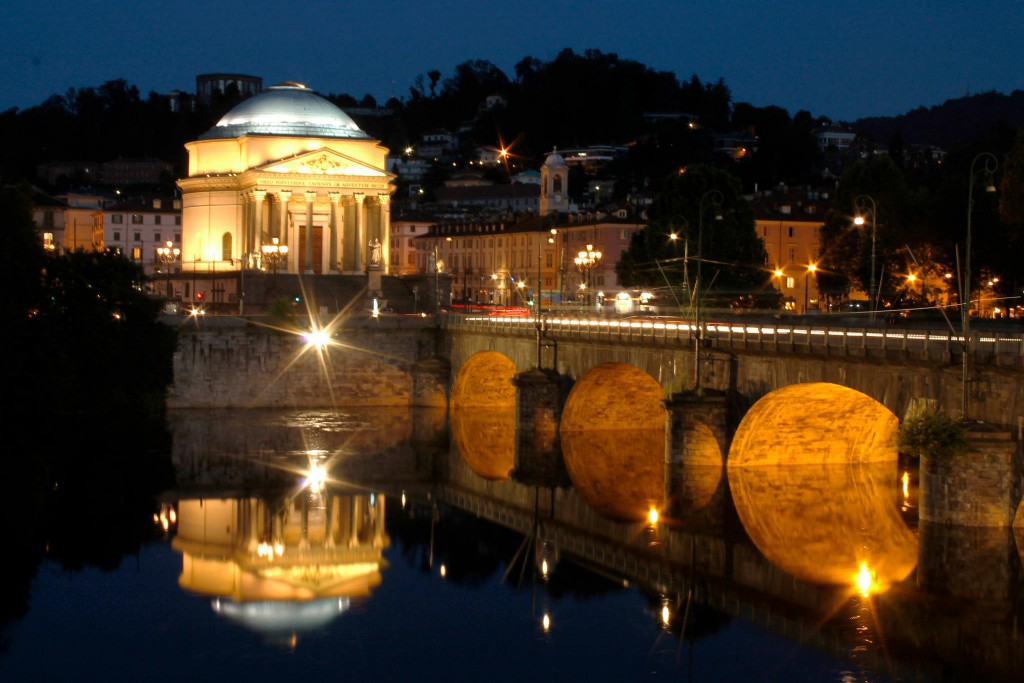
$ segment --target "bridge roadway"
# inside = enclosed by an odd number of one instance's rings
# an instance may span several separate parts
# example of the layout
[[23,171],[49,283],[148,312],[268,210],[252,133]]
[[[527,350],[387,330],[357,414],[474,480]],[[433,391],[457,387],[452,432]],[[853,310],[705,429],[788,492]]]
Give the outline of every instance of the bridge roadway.
[[[852,388],[875,398],[902,420],[913,401],[931,400],[952,416],[960,416],[963,392],[962,371],[965,338],[937,325],[926,327],[854,327],[830,324],[826,317],[818,324],[752,321],[738,317],[727,322],[706,322],[699,328],[704,340],[700,356],[701,386],[731,393],[747,404],[739,408],[740,414],[760,397],[783,386],[805,382],[829,382]],[[540,318],[541,344],[537,344],[538,321],[535,317],[451,315],[445,321],[449,347],[446,351],[455,377],[465,360],[479,350],[495,350],[511,358],[519,372],[537,366],[538,355],[543,365],[576,379],[601,362],[620,362],[638,366],[657,380],[667,395],[696,386],[695,336],[698,329],[690,320],[663,318],[621,318],[606,316],[567,316],[556,314]],[[970,356],[969,417],[1015,429],[1024,415],[1024,400],[1018,387],[1024,380],[1024,329],[973,329],[966,347]]]

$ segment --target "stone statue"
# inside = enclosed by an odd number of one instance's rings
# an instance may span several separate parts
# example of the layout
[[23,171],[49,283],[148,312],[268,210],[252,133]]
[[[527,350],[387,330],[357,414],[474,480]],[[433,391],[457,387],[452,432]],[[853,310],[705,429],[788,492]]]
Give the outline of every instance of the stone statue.
[[375,266],[381,266],[381,244],[375,237],[369,244],[371,249],[370,260],[370,265]]

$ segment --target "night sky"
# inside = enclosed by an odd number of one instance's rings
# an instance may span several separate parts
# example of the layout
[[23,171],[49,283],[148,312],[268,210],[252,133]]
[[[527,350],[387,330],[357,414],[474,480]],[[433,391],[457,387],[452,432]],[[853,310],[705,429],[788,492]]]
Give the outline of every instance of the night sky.
[[415,2],[396,0],[358,3],[341,0],[226,2],[222,0],[151,2],[79,0],[21,3],[6,0],[0,55],[0,110],[37,105],[49,96],[123,77],[143,92],[194,91],[197,73],[230,72],[262,76],[266,86],[285,80],[301,81],[323,93],[371,94],[381,103],[393,95],[405,99],[416,76],[434,68],[448,78],[458,63],[486,58],[514,78],[514,64],[527,55],[549,61],[563,48],[600,50],[687,78],[694,73],[703,81],[725,80],[736,102],[782,106],[792,114],[801,109],[840,120],[899,113],[973,93],[1024,89],[1024,2],[1020,0],[849,1],[631,0],[505,0]]

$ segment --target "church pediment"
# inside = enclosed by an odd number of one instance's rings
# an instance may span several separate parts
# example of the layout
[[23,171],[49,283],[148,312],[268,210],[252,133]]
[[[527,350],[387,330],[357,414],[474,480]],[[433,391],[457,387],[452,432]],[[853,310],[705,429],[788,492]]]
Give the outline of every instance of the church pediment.
[[339,176],[378,177],[386,177],[387,173],[383,170],[369,166],[328,148],[322,149],[271,162],[255,170],[276,173]]

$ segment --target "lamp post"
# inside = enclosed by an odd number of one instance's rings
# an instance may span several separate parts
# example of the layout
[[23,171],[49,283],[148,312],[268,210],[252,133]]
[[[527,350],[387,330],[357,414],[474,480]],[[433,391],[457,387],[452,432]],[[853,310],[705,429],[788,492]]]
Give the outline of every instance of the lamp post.
[[877,231],[876,210],[876,204],[872,197],[868,195],[859,195],[855,200],[855,206],[857,210],[857,215],[854,220],[855,225],[863,226],[865,222],[863,214],[866,209],[866,204],[870,202],[870,210],[872,223],[871,236],[871,248],[870,281],[868,293],[869,299],[870,320],[874,320],[875,304],[877,294],[875,290],[876,288],[875,270],[876,266],[876,235]]
[[806,315],[809,304],[808,286],[808,282],[811,274],[816,273],[817,268],[816,264],[812,263],[807,266],[807,269],[805,275],[805,296],[803,314]]
[[181,252],[179,248],[173,246],[173,242],[168,240],[165,245],[156,249],[158,258],[161,263],[165,265],[167,276],[167,298],[170,298],[172,294],[171,285],[171,266],[179,257]]
[[969,413],[969,391],[970,321],[971,275],[970,265],[972,228],[972,212],[974,204],[973,192],[975,179],[977,174],[976,167],[979,161],[984,160],[984,165],[981,169],[986,175],[985,192],[995,193],[994,174],[998,167],[998,161],[995,155],[989,152],[983,152],[975,156],[970,167],[969,188],[967,212],[966,239],[964,274],[961,284],[961,313],[963,344],[962,355],[962,419],[967,421]]
[[278,265],[288,257],[289,246],[280,244],[278,237],[273,237],[270,244],[264,244],[261,248],[263,259],[271,265],[272,271],[272,296],[276,291],[276,276]]
[[584,298],[584,306],[588,303],[586,291],[591,285],[590,279],[594,268],[600,261],[602,254],[600,251],[595,250],[593,244],[587,244],[585,250],[580,251],[574,259],[574,262],[580,272],[581,280],[581,288]]
[[697,272],[694,289],[695,295],[695,320],[696,326],[694,363],[695,361],[695,393],[702,396],[702,385],[700,369],[701,361],[701,351],[703,343],[703,327],[701,321],[702,282],[701,277],[703,256],[702,248],[703,221],[705,201],[710,197],[715,211],[714,220],[722,221],[721,208],[724,198],[721,192],[716,189],[712,189],[703,194],[699,203],[699,214],[697,252]]

